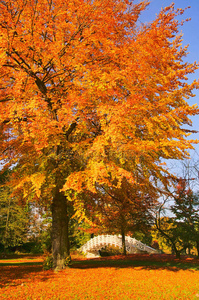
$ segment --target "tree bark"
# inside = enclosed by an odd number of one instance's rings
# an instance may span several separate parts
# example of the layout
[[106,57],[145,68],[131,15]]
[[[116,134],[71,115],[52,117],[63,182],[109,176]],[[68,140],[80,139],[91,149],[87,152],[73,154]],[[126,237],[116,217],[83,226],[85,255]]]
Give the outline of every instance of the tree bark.
[[179,249],[178,251],[177,249],[174,242],[170,239],[171,243],[172,243],[173,249],[174,249],[176,258],[180,259],[181,257]]
[[126,250],[125,235],[125,231],[123,227],[121,228],[122,242],[122,249],[123,255],[126,255]]
[[58,271],[65,268],[66,266],[66,259],[70,259],[70,255],[69,232],[69,221],[67,209],[67,200],[63,193],[58,190],[60,189],[57,188],[54,195],[52,205],[52,246],[53,264],[53,268],[54,270]]
[[8,202],[8,206],[6,220],[6,224],[4,236],[4,240],[3,238],[4,242],[3,244],[4,246],[4,254],[5,254],[7,246],[9,245],[7,245],[8,239],[7,241],[8,237],[8,230],[9,222],[10,214],[10,210],[11,198],[9,195],[8,200],[9,198]]
[[199,241],[196,241],[197,255],[198,259],[199,257]]
[[162,230],[158,224],[158,222],[156,219],[156,224],[155,222],[157,230],[165,237],[167,237],[165,238],[171,242],[171,243],[176,256],[176,258],[180,259],[181,258],[180,253],[179,249],[178,251],[176,246],[175,243],[171,237]]

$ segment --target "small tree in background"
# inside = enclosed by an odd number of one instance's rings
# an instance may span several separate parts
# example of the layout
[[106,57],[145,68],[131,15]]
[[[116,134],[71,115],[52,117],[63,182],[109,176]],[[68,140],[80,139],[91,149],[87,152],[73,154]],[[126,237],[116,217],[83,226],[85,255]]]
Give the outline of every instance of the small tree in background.
[[195,193],[188,187],[185,179],[179,179],[176,192],[173,196],[174,203],[171,207],[171,211],[175,216],[175,222],[182,228],[181,233],[181,237],[184,241],[184,244],[187,245],[187,248],[190,248],[190,244],[194,242],[197,248],[198,254],[199,257],[199,226],[198,228],[199,220],[199,193]]
[[20,202],[20,197],[16,198],[16,197],[12,195],[12,191],[10,186],[5,184],[8,179],[10,175],[9,173],[4,173],[0,175],[0,242],[4,247],[5,252],[7,248],[19,246],[26,242],[27,240],[29,220],[29,212],[28,205],[22,205]]
[[[157,237],[160,238],[161,235],[164,243],[168,244],[169,247],[172,247],[177,257],[180,257],[180,252],[185,251],[187,248],[190,255],[190,250],[195,246],[199,251],[199,240],[198,236],[199,230],[198,226],[199,222],[199,194],[191,189],[189,183],[190,179],[179,178],[175,180],[174,187],[174,191],[167,191],[167,195],[164,201],[159,206],[159,208],[156,214],[155,223],[155,227],[159,232]],[[166,204],[168,205],[169,201],[171,204],[166,209]],[[165,208],[167,213],[164,212]]]
[[161,247],[170,250],[175,253],[176,257],[176,258],[180,258],[180,254],[181,252],[184,248],[183,240],[181,238],[181,227],[178,226],[180,225],[176,223],[174,218],[168,217],[160,217],[160,215],[156,216],[154,228],[153,236],[158,242]]
[[122,235],[122,242],[123,254],[126,255],[125,236],[130,233],[132,235],[137,230],[143,230],[150,226],[152,219],[151,210],[156,203],[156,196],[154,191],[151,186],[151,194],[146,191],[143,187],[139,189],[141,190],[136,189],[135,185],[129,183],[127,180],[123,179],[120,188],[115,188],[101,187],[101,199],[103,199],[102,205],[100,206],[102,215],[102,222],[104,226],[104,230],[107,230],[108,233],[116,233]]

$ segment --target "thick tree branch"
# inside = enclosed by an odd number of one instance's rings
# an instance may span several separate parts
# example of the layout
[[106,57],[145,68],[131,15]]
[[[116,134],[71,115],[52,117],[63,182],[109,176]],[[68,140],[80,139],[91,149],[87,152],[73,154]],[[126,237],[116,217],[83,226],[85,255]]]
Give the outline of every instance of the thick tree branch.
[[71,123],[71,124],[68,129],[68,130],[64,132],[64,135],[68,141],[69,138],[69,135],[74,131],[77,125],[77,122],[75,122]]

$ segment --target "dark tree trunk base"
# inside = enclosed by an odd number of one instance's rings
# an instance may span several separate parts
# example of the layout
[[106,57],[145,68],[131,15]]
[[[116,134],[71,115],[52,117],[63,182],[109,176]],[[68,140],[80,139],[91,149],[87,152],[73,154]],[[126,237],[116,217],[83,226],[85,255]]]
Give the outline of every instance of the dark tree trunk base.
[[122,229],[121,231],[122,235],[122,251],[123,255],[126,255],[126,249],[125,236],[125,232],[123,228]]
[[199,241],[196,241],[197,255],[198,259],[199,257]]
[[52,246],[53,264],[53,268],[56,272],[57,271],[64,269],[67,265],[67,264],[70,259],[70,249],[69,245],[68,228],[68,223],[67,204],[67,200],[63,193],[59,192],[58,188],[53,199],[52,206]]
[[175,251],[176,258],[179,259],[181,258],[180,252],[178,250],[176,253]]

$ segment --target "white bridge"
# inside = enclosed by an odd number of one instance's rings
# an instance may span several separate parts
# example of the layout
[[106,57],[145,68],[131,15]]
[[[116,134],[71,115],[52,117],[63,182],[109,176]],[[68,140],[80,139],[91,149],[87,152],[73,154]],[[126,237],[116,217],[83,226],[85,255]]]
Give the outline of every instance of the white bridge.
[[[122,236],[120,235],[100,235],[93,238],[83,245],[80,249],[81,251],[87,255],[87,257],[99,257],[99,250],[108,245],[117,247],[122,248]],[[134,238],[132,238],[129,236],[125,236],[125,240],[126,250],[129,254],[144,252],[153,253],[159,253],[159,251],[151,247],[150,247],[139,241]]]

